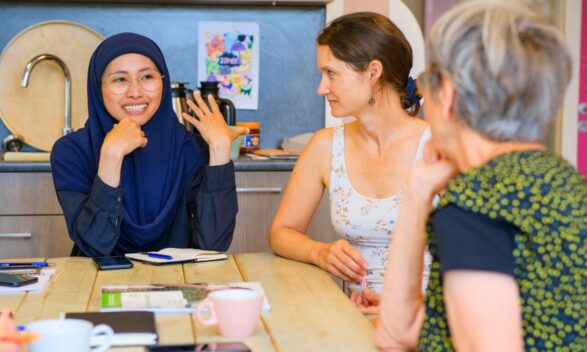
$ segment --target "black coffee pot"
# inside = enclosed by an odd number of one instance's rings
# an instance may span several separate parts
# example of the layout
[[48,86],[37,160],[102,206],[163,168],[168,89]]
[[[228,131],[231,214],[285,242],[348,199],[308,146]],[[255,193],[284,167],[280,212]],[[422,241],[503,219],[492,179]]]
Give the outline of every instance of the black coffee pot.
[[[194,112],[189,107],[187,104],[187,99],[194,101],[193,94],[193,90],[186,87],[188,83],[184,82],[179,82],[173,81],[171,84],[171,91],[173,106],[173,108],[180,122],[185,125],[187,130],[197,133],[197,130],[189,122],[184,120],[182,113],[187,113],[190,115],[195,116]],[[218,82],[201,82],[200,92],[203,99],[207,104],[207,96],[212,94],[219,108],[219,109],[228,125],[235,125],[236,119],[236,109],[232,101],[225,99],[219,97],[218,92],[219,91]]]
[[214,98],[219,108],[219,109],[228,125],[235,125],[236,121],[236,110],[235,106],[232,101],[228,99],[220,98],[219,94],[219,88],[218,86],[219,82],[211,81],[201,81],[199,90],[204,101],[207,103],[208,95],[212,95]]

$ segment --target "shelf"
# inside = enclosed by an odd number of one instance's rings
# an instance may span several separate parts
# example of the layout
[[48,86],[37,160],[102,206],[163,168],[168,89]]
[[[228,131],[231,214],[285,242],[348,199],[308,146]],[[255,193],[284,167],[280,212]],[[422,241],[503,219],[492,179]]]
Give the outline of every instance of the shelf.
[[[126,4],[124,5],[133,4],[164,5],[185,5],[208,6],[222,6],[226,5],[235,6],[324,6],[334,0],[166,0],[108,0],[61,0],[57,1],[53,0],[33,0],[29,1],[25,0],[19,2],[38,3],[66,3],[89,4]],[[1,3],[7,1],[0,1]]]

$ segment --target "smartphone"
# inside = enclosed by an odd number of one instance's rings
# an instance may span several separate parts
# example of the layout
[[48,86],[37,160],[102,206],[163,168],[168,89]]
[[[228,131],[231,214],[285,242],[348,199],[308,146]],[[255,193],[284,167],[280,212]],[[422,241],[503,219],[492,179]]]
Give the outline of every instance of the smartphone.
[[0,285],[5,286],[13,287],[17,287],[32,284],[37,282],[39,278],[26,275],[18,274],[12,274],[0,273]]
[[149,346],[145,346],[149,352],[219,352],[251,352],[250,348],[246,345],[240,342],[212,342],[208,343],[202,343],[182,345],[169,345]]
[[127,258],[123,256],[115,256],[111,257],[97,257],[93,258],[93,260],[99,270],[109,270],[124,269],[128,269],[133,267],[133,263]]

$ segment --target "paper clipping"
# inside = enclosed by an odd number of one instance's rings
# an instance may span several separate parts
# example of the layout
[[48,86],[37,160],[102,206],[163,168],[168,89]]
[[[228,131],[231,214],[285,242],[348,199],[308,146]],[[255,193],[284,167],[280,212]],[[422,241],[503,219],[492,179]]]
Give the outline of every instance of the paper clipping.
[[199,23],[198,34],[198,81],[219,81],[219,97],[231,100],[237,109],[243,109],[256,110],[258,106],[260,45],[259,26],[256,22],[215,22],[203,21]]

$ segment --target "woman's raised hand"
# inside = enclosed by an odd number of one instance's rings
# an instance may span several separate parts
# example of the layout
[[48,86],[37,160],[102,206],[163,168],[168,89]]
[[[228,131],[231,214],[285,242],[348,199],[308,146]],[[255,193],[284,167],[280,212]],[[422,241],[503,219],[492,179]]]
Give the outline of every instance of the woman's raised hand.
[[230,149],[232,140],[241,135],[249,133],[248,129],[243,127],[239,127],[234,130],[227,125],[212,95],[208,95],[207,99],[210,109],[199,94],[201,93],[197,91],[193,93],[195,103],[190,100],[187,101],[188,106],[195,112],[197,119],[186,113],[182,113],[184,118],[197,128],[209,147],[210,153],[210,165],[221,165],[230,161]]
[[316,265],[343,280],[351,282],[358,282],[365,275],[367,268],[367,263],[356,248],[352,247],[348,241],[344,240],[338,240],[330,243],[325,243],[319,251],[316,260]]

